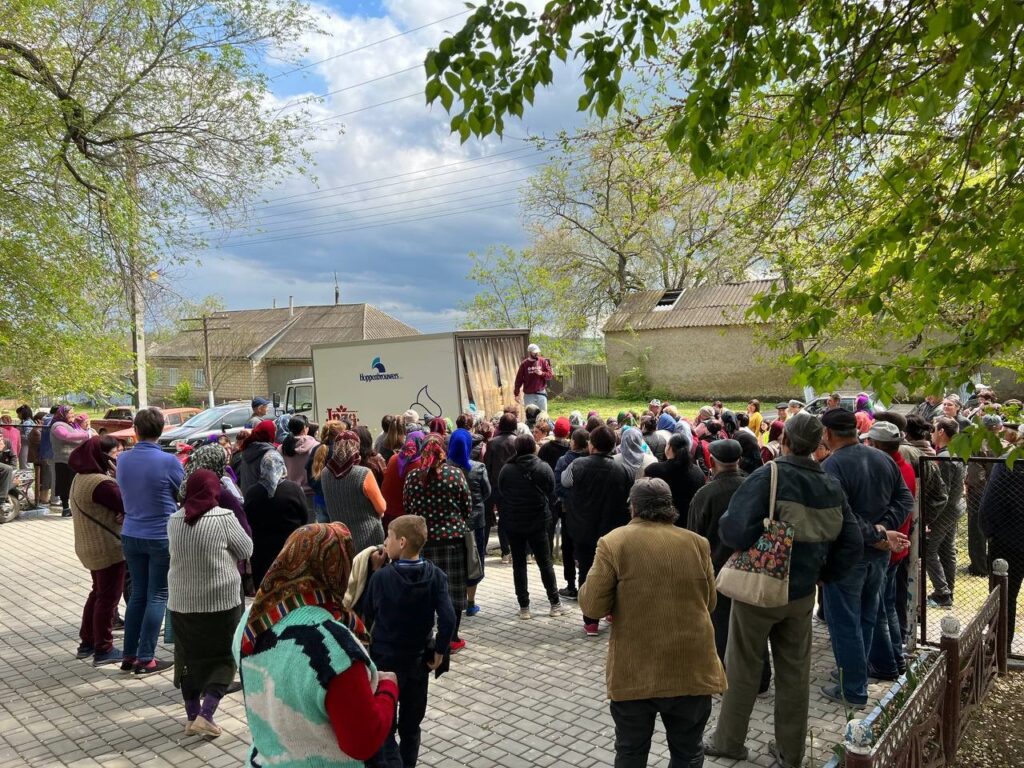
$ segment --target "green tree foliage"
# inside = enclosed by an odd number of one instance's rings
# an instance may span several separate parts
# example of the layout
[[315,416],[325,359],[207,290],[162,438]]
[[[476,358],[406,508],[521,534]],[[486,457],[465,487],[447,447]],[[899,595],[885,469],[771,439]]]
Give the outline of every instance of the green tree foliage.
[[188,380],[181,380],[175,387],[170,398],[171,402],[176,406],[185,407],[191,406],[195,401],[194,395],[190,384]]
[[586,319],[574,314],[572,304],[561,300],[574,292],[570,276],[556,276],[530,249],[518,250],[507,247],[489,249],[483,254],[469,253],[472,265],[468,278],[477,284],[479,290],[470,301],[463,303],[461,309],[466,313],[461,327],[468,329],[505,329],[524,328],[530,330],[532,339],[543,346],[545,356],[550,357],[556,368],[567,363],[584,361],[593,356],[582,337],[587,328]]
[[[638,290],[684,288],[704,283],[743,279],[759,257],[757,245],[740,240],[734,226],[737,212],[745,203],[746,189],[741,185],[699,178],[669,150],[661,139],[666,119],[660,112],[641,120],[632,108],[606,126],[592,125],[575,135],[562,135],[556,144],[560,152],[531,179],[521,205],[528,221],[535,225],[534,258],[557,275],[571,277],[574,290],[559,300],[573,304],[572,314],[586,317],[592,329],[597,329],[628,293]],[[660,93],[663,89],[656,83],[651,89]]]
[[[553,60],[575,58],[581,69],[579,108],[603,117],[625,106],[622,81],[625,71],[642,60],[671,61],[685,97],[674,101],[663,141],[702,178],[751,179],[761,187],[761,236],[786,249],[776,265],[786,285],[762,300],[756,312],[781,324],[785,343],[801,342],[805,350],[791,359],[801,381],[825,390],[850,378],[888,398],[902,385],[913,391],[958,384],[997,355],[1013,354],[1024,337],[1024,304],[1020,297],[1024,212],[1021,179],[1024,78],[1021,68],[1024,6],[1011,0],[930,2],[924,0],[708,3],[637,0],[587,1],[553,0],[537,15],[518,3],[491,0],[477,7],[460,30],[426,56],[427,100],[440,101],[452,114],[451,127],[464,138],[502,131],[508,115],[520,116],[538,88],[553,82]],[[848,331],[860,334],[854,350],[837,343]]]
[[301,164],[306,114],[302,109],[279,115],[266,109],[267,79],[258,67],[268,49],[285,56],[311,24],[298,0],[13,0],[0,11],[0,272],[5,279],[0,298],[0,318],[19,320],[0,329],[5,386],[30,386],[31,392],[92,391],[111,385],[113,372],[123,370],[128,358],[126,344],[113,341],[126,333],[126,302],[136,288],[149,293],[168,262],[183,259],[198,244],[194,216],[226,222],[245,215],[245,201],[255,190]]

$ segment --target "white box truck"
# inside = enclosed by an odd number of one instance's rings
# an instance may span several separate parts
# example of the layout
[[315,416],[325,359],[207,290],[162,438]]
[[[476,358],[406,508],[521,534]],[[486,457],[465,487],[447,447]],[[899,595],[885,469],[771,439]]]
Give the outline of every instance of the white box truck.
[[376,433],[385,414],[400,414],[412,407],[427,420],[436,416],[454,418],[464,411],[481,413],[489,418],[514,400],[513,389],[516,374],[529,342],[529,330],[477,330],[318,345],[312,346],[313,378],[288,381],[283,407],[292,412],[303,413],[319,424],[342,413],[350,413]]

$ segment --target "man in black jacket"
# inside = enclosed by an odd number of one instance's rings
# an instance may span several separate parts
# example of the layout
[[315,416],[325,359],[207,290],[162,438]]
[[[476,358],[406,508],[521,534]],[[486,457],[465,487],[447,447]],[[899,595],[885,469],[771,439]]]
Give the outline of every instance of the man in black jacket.
[[[608,426],[598,426],[590,435],[590,455],[570,463],[561,474],[561,485],[570,490],[569,527],[579,568],[579,586],[583,585],[594,560],[598,539],[615,528],[628,523],[630,518],[628,498],[633,482],[633,474],[625,466],[614,461],[612,455],[615,445],[615,434]],[[599,618],[584,616],[584,628],[587,636],[597,636]]]
[[483,462],[487,468],[488,478],[492,491],[488,505],[493,505],[497,508],[499,542],[503,564],[511,564],[511,552],[507,537],[506,527],[501,516],[501,499],[498,490],[498,477],[502,468],[515,454],[515,438],[517,437],[518,423],[517,417],[512,413],[504,413],[499,421],[497,433],[487,444]]
[[561,477],[565,469],[575,460],[588,455],[589,433],[581,427],[572,432],[570,450],[557,460],[554,470],[555,492],[561,510],[563,574],[567,586],[559,591],[560,598],[576,601],[578,597],[575,549],[569,521],[571,501],[570,490],[562,485]]
[[[1011,471],[1004,463],[992,464],[990,477],[982,498],[978,514],[982,531],[990,539],[989,556],[991,560],[1002,559],[1009,564],[1008,605],[1008,647],[1012,647],[1015,628],[1018,597],[1024,577],[1024,460],[1018,458]],[[1017,445],[1024,448],[1024,438]]]
[[856,565],[863,553],[863,537],[839,481],[826,475],[811,455],[821,442],[822,426],[816,417],[801,411],[786,421],[781,440],[782,456],[752,473],[734,494],[718,528],[723,545],[734,550],[748,550],[761,536],[770,509],[772,464],[777,472],[776,517],[793,526],[794,538],[791,552],[788,603],[782,607],[764,608],[734,600],[725,662],[729,686],[724,696],[716,730],[705,742],[706,755],[746,761],[749,752],[744,744],[763,666],[764,649],[770,640],[776,675],[775,740],[768,748],[782,768],[793,768],[802,764],[807,733],[812,632],[811,619],[817,581],[834,579]]

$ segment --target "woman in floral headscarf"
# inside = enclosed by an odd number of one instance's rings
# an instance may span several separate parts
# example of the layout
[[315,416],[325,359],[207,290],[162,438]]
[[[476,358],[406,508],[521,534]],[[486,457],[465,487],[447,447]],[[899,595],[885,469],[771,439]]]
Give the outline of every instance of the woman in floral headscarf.
[[286,469],[282,456],[275,450],[264,453],[261,463],[259,481],[245,493],[243,507],[252,531],[253,553],[250,560],[254,583],[258,586],[291,533],[306,523],[307,516],[304,492],[298,484],[286,479]]
[[360,465],[360,438],[354,431],[344,431],[335,442],[333,453],[320,475],[329,521],[344,523],[351,533],[356,552],[360,552],[367,547],[381,545],[384,541],[384,533],[381,520],[386,508],[386,504],[374,475],[369,469]]
[[254,602],[236,630],[234,646],[241,672],[252,745],[247,765],[263,764],[262,756],[276,764],[333,766],[359,768],[379,751],[392,728],[399,692],[394,674],[377,671],[357,637],[363,630],[357,617],[342,607],[352,567],[353,547],[349,531],[340,523],[306,525],[292,534],[269,569]]
[[402,449],[391,457],[386,468],[382,485],[382,494],[386,504],[386,508],[382,521],[385,533],[392,520],[404,514],[403,495],[405,478],[409,472],[417,468],[420,464],[420,452],[426,435],[421,431],[417,430],[410,433],[407,437]]
[[467,562],[464,536],[473,517],[473,505],[470,487],[461,469],[446,462],[446,454],[442,436],[433,433],[423,442],[419,466],[408,473],[404,481],[403,502],[404,514],[415,514],[425,518],[428,530],[428,539],[421,552],[424,558],[431,561],[447,574],[449,591],[456,614],[455,640],[449,645],[453,653],[465,647],[465,641],[460,639],[458,631],[462,614],[467,604]]

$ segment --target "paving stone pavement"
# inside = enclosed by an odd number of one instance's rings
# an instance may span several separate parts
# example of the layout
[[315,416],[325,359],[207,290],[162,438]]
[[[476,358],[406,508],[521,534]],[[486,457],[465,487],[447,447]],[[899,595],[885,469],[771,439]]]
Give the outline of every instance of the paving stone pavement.
[[[242,766],[249,739],[241,693],[226,697],[216,717],[225,734],[212,742],[183,734],[184,715],[170,672],[139,679],[120,673],[116,667],[95,668],[74,658],[81,611],[90,581],[75,555],[71,520],[38,514],[0,527],[0,766],[68,766],[72,768],[184,768]],[[604,667],[608,628],[597,639],[584,637],[579,611],[573,603],[565,617],[549,618],[537,568],[531,566],[530,585],[538,615],[528,622],[518,619],[510,568],[491,558],[478,594],[481,613],[462,622],[467,648],[453,659],[452,672],[432,683],[420,758],[423,767],[523,768],[612,766],[614,730],[605,696]],[[809,750],[808,765],[820,765],[830,758],[832,744],[839,740],[846,718],[841,707],[823,698],[817,688],[826,681],[832,662],[825,631],[815,626],[810,720],[814,750]],[[747,741],[753,763],[707,759],[710,768],[773,764],[766,747],[772,736],[773,694],[757,699]],[[657,726],[649,765],[668,765],[664,732]],[[172,650],[161,645],[157,654],[170,659]],[[876,697],[886,689],[876,684],[871,691]]]

